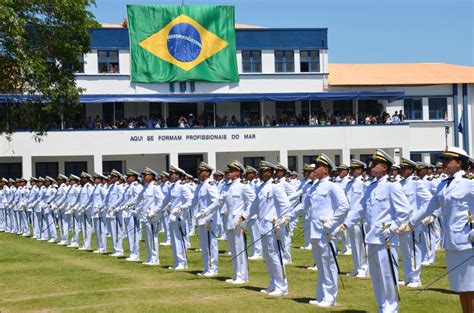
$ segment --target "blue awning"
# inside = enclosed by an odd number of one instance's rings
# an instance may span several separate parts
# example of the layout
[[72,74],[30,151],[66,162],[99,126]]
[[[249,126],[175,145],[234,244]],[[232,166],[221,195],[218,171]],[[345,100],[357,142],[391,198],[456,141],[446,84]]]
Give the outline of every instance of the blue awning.
[[[293,101],[316,100],[387,100],[391,101],[403,99],[405,97],[405,93],[401,91],[389,92],[373,92],[362,91],[358,92],[331,92],[309,93],[253,93],[231,94],[169,94],[115,94],[83,95],[80,96],[80,102],[85,103],[99,103],[122,102],[157,102],[180,103],[209,102],[225,102],[268,101]],[[0,95],[0,102],[23,102],[28,100],[32,96],[22,95]]]

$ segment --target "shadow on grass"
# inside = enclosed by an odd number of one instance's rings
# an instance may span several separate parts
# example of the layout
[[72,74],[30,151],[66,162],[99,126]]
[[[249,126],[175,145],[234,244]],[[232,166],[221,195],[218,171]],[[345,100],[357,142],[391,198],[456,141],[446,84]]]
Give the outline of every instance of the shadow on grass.
[[438,288],[430,288],[426,289],[410,290],[410,292],[415,292],[417,296],[419,292],[420,294],[426,291],[430,291],[445,294],[458,295],[458,293],[454,291],[446,289]]
[[240,288],[252,291],[259,292],[260,292],[260,290],[264,289],[264,287],[252,286],[241,286],[238,288]]

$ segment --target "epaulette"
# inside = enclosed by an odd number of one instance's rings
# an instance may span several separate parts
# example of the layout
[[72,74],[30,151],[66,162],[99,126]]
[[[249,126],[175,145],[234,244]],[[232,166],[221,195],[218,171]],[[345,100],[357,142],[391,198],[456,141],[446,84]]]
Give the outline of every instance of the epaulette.
[[428,181],[432,181],[433,179],[433,177],[428,177],[427,179]]
[[278,184],[280,182],[279,179],[274,179],[273,182],[274,184]]
[[249,182],[250,181],[243,179],[245,180],[241,180],[242,183],[244,184],[248,184]]
[[389,182],[397,182],[397,180],[394,176],[390,176],[388,179]]
[[362,182],[366,182],[369,180],[363,177],[361,178]]
[[210,185],[214,185],[214,182],[213,181],[209,181],[208,184]]
[[461,177],[466,178],[472,180],[474,179],[474,175],[472,174],[466,174]]
[[288,178],[286,178],[285,181],[289,183],[290,182],[292,181]]
[[420,178],[419,176],[413,176],[413,180],[417,181],[421,179]]
[[182,185],[186,184],[186,182],[182,181],[179,183]]

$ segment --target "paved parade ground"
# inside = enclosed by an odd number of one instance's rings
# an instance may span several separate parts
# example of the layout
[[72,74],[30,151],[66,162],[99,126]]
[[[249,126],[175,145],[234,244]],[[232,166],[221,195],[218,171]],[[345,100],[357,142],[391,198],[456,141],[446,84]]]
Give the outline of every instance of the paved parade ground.
[[[300,223],[295,231],[293,249],[293,264],[287,266],[289,285],[289,295],[281,298],[271,298],[260,293],[260,289],[267,287],[268,277],[264,261],[250,261],[250,283],[239,286],[232,286],[224,282],[232,273],[230,258],[225,252],[228,243],[219,240],[219,276],[212,278],[202,278],[195,275],[202,270],[201,253],[194,250],[197,245],[197,236],[191,237],[193,249],[188,250],[188,269],[181,272],[166,269],[173,263],[170,247],[160,246],[161,266],[151,267],[103,255],[95,254],[0,232],[0,312],[90,311],[139,312],[143,311],[194,312],[375,312],[377,308],[370,280],[364,280],[344,276],[345,290],[340,287],[336,307],[329,309],[317,308],[308,304],[309,300],[314,299],[317,273],[305,269],[313,264],[310,251],[299,249],[302,240]],[[418,290],[401,287],[401,312],[456,312],[460,309],[458,295],[449,291],[447,276],[419,295]],[[446,271],[444,256],[444,251],[438,251],[434,266],[422,267],[422,283],[426,286]],[[338,256],[342,272],[349,272],[352,266],[350,256]],[[400,266],[400,275],[404,274]]]

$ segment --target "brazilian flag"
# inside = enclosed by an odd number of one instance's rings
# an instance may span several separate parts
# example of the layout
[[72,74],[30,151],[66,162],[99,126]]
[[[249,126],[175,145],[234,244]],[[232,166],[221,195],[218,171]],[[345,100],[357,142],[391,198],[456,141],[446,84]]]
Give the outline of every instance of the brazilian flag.
[[145,83],[187,81],[234,82],[239,81],[236,56],[234,6],[183,6],[161,5],[127,5],[128,20],[131,54],[131,81]]

